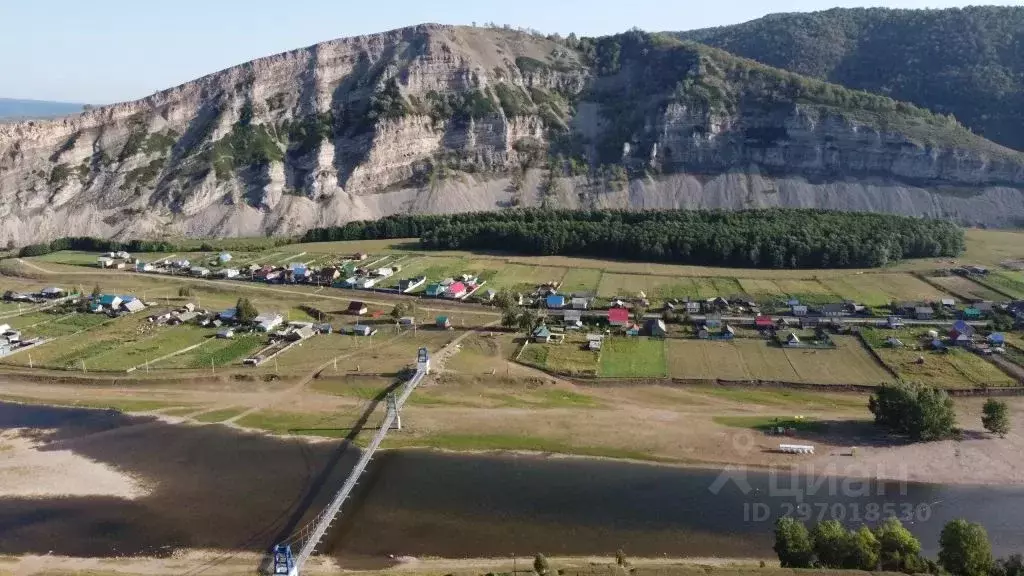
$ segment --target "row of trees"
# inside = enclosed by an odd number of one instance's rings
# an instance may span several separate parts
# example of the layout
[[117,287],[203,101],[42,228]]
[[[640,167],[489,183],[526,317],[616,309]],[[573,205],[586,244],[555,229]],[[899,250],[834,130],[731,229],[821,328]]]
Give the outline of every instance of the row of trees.
[[783,517],[776,524],[774,549],[783,568],[825,568],[834,569],[879,570],[896,572],[941,574],[943,570],[954,576],[1021,576],[1024,572],[1024,560],[1019,554],[1004,560],[994,560],[986,531],[981,525],[958,519],[947,523],[940,536],[938,563],[921,557],[921,543],[895,518],[888,518],[873,531],[864,525],[855,530],[846,530],[838,520],[821,521],[810,532],[803,523],[793,518]]
[[[874,416],[876,424],[898,434],[906,436],[914,441],[929,441],[947,439],[957,435],[956,418],[952,400],[945,391],[915,384],[898,383],[881,385],[869,399],[869,408]],[[1005,401],[989,398],[984,405],[982,423],[985,430],[1004,437],[1010,430],[1008,406]]]
[[589,211],[520,209],[453,215],[399,215],[372,222],[352,222],[344,226],[310,230],[302,240],[317,241],[420,237],[421,246],[427,249],[499,250],[542,255],[582,255],[720,266],[766,268],[834,268],[883,266],[906,257],[957,256],[964,248],[963,230],[951,222],[881,214],[795,209],[777,209],[734,211],[698,211],[676,210],[644,211],[601,210]]
[[[56,239],[50,242],[27,245],[19,249],[19,257],[32,257],[65,250],[85,251],[89,252],[124,251],[136,253],[184,251],[195,250],[196,246],[177,243],[165,240],[143,240],[139,239],[121,240],[83,236],[78,237],[64,237]],[[259,250],[267,247],[266,242],[261,241],[250,246],[233,243],[232,248],[240,250]],[[215,243],[204,242],[197,247],[199,251],[214,251],[220,249]],[[274,242],[275,246],[286,245],[294,240],[287,238],[281,238]]]

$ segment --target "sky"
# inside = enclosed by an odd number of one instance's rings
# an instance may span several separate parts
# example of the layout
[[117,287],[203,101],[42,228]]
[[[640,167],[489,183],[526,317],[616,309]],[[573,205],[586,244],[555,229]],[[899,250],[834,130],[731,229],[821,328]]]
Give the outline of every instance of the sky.
[[[621,32],[635,26],[648,31],[685,30],[738,23],[771,13],[822,10],[834,7],[881,6],[896,8],[941,8],[971,4],[953,0],[515,0],[389,0],[380,3],[348,0],[175,0],[171,3],[141,0],[0,0],[0,20],[5,26],[0,38],[0,97],[106,104],[139,98],[249,60],[341,37],[373,33],[426,22],[461,24],[493,22],[554,33],[596,36]],[[1022,5],[1024,0],[989,0],[991,4]]]

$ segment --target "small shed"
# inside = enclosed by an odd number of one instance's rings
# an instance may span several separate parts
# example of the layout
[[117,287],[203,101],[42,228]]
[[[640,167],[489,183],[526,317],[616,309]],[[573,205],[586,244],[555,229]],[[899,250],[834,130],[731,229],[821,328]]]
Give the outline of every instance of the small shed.
[[931,341],[930,345],[931,349],[937,351],[945,351],[947,348],[945,344],[940,340],[936,338]]
[[904,345],[899,339],[894,336],[889,336],[886,340],[886,345],[892,348],[900,348],[904,346]]
[[438,297],[442,296],[445,292],[445,287],[438,283],[431,283],[425,290],[425,295],[433,297]]
[[589,299],[582,297],[573,297],[571,301],[571,307],[575,310],[585,310],[589,308]]
[[531,336],[533,341],[539,343],[549,343],[551,339],[552,333],[545,325],[541,325],[534,329]]
[[1000,333],[991,333],[987,338],[988,343],[993,346],[1003,346],[1005,343],[1005,338],[1004,334]]
[[720,332],[720,338],[724,340],[732,340],[735,336],[735,329],[731,326],[727,325],[723,325]]
[[451,328],[451,319],[447,316],[437,316],[435,321],[437,327],[446,329]]
[[333,334],[333,326],[329,323],[320,323],[314,325],[314,329],[317,333],[324,334]]
[[790,332],[786,339],[786,346],[796,347],[801,345],[801,342],[798,336],[794,332]]
[[808,313],[808,307],[805,305],[798,305],[800,304],[791,306],[791,311],[794,316],[806,316]]
[[233,259],[233,255],[225,251],[218,254],[218,259],[221,264],[225,264]]
[[364,302],[358,301],[354,301],[349,304],[347,309],[347,313],[353,315],[360,316],[365,315],[368,311],[368,309]]
[[701,311],[701,307],[700,302],[694,301],[689,301],[685,303],[686,312],[689,314],[696,314]]
[[233,328],[224,328],[217,333],[216,337],[222,339],[232,339],[235,333]]
[[624,333],[628,336],[634,337],[640,335],[641,329],[639,325],[634,323],[630,323],[626,328]]
[[402,326],[413,326],[417,323],[415,317],[408,316],[406,317],[400,317],[398,323]]
[[940,300],[940,304],[945,308],[954,308],[956,304],[955,300],[951,298],[944,298]]
[[590,338],[588,340],[587,349],[593,351],[600,351],[602,347],[602,338]]

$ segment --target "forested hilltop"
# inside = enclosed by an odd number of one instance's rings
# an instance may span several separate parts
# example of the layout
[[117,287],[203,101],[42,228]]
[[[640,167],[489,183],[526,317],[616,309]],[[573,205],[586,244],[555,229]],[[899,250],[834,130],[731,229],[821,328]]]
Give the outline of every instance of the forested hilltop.
[[719,266],[763,268],[822,268],[879,267],[907,258],[955,256],[964,251],[964,230],[949,222],[879,214],[790,209],[749,210],[736,212],[667,210],[661,211],[583,211],[522,209],[506,211],[452,215],[397,215],[377,221],[352,222],[344,226],[309,230],[303,242],[419,237],[425,249],[509,251],[541,255],[574,255]]
[[821,12],[776,14],[738,25],[676,33],[677,37],[700,42],[786,70],[913,103],[941,114],[951,114],[984,137],[1019,150],[1024,149],[1024,7],[977,6],[939,10],[835,9]]

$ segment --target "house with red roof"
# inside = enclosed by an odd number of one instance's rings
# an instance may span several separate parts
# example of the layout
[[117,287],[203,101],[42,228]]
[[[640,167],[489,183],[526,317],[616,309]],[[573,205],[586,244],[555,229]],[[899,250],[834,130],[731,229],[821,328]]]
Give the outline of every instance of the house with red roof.
[[608,321],[611,326],[625,326],[630,323],[629,310],[624,308],[613,308],[608,310]]
[[760,315],[755,318],[755,327],[758,329],[772,329],[774,325],[772,318],[769,316],[764,315]]
[[453,299],[458,299],[464,297],[467,293],[467,289],[465,283],[459,281],[455,282],[448,287],[446,291],[446,297]]

